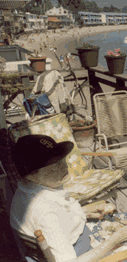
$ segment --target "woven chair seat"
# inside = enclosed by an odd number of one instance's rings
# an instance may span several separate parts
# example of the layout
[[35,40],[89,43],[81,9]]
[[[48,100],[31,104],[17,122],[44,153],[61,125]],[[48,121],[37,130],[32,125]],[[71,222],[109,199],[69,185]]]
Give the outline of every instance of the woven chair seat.
[[116,138],[127,134],[127,94],[116,94],[115,96],[115,91],[113,95],[103,93],[103,96],[96,96],[97,110],[96,112],[98,116],[99,125],[100,133],[104,133],[107,137],[111,137]]
[[127,147],[123,147],[125,148],[120,148],[116,150],[110,150],[110,152],[112,152],[114,154],[113,158],[113,162],[115,162],[116,168],[126,168],[127,164]]
[[[96,114],[97,122],[97,128],[98,132],[97,134],[99,138],[100,143],[99,146],[99,151],[103,150],[107,150],[110,152],[114,152],[117,154],[111,159],[114,161],[117,168],[123,168],[127,167],[127,158],[126,154],[127,150],[127,92],[125,91],[120,91],[118,92],[111,92],[96,94],[94,97],[95,110]],[[104,141],[104,136],[108,144],[107,145],[108,149],[106,149],[106,145]]]

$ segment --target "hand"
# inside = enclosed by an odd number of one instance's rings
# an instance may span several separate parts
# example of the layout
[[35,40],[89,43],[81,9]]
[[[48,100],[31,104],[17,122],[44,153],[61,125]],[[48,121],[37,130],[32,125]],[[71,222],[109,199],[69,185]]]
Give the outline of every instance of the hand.
[[107,203],[103,200],[101,201],[100,201],[87,205],[82,207],[83,210],[86,214],[87,219],[99,219],[99,220],[103,218],[106,214],[110,213],[114,213],[112,212],[115,211],[115,207],[111,204]]

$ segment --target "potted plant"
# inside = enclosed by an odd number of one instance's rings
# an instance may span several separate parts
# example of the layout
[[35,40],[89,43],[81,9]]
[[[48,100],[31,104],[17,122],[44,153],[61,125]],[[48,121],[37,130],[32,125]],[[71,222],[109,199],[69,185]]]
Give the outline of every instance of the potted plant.
[[93,141],[95,133],[96,124],[97,124],[96,120],[93,120],[92,117],[88,116],[89,117],[86,117],[82,120],[74,120],[68,123],[72,129],[73,133],[73,135],[77,144],[79,148],[87,147],[93,144]]
[[93,67],[97,66],[98,62],[98,58],[99,52],[100,47],[91,44],[86,42],[87,43],[85,43],[80,47],[75,49],[79,50],[78,51],[78,53],[82,66],[86,68]]
[[106,60],[110,74],[122,74],[124,71],[125,62],[126,58],[126,53],[121,51],[121,50],[119,47],[118,49],[114,49],[114,51],[107,51],[107,55],[104,56]]
[[34,69],[33,70],[39,73],[43,72],[45,70],[46,60],[47,56],[42,56],[42,55],[37,52],[39,51],[34,50],[34,51],[31,56],[32,57],[28,58],[31,62],[30,66]]

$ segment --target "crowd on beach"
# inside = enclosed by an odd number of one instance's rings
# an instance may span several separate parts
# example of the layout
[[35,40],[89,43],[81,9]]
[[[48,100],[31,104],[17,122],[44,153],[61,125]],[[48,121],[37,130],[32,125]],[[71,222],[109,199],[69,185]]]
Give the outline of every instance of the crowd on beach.
[[78,26],[73,28],[68,29],[67,27],[66,27],[62,29],[48,30],[45,32],[38,33],[40,32],[34,33],[21,35],[19,38],[14,41],[14,43],[19,45],[22,47],[34,52],[36,51],[39,54],[43,56],[44,55],[53,59],[53,56],[51,55],[50,48],[52,46],[54,46],[58,48],[59,54],[65,54],[67,50],[66,49],[66,45],[67,43],[76,39],[78,47],[79,45],[80,47],[84,39],[98,34],[105,33],[105,38],[108,32],[110,32],[116,31],[120,32],[124,30],[127,30],[127,25],[115,25],[117,26],[111,25],[106,25],[104,26],[97,26],[85,27],[79,28]]
[[25,34],[27,35],[19,36],[21,37],[17,40],[14,40],[21,46],[27,48],[32,51],[32,49],[39,48],[39,44],[40,44],[45,48],[52,44],[57,44],[59,43],[61,39],[77,38],[79,40],[79,44],[83,37],[88,37],[97,34],[103,33],[107,33],[112,31],[116,31],[120,32],[121,30],[125,30],[127,29],[127,25],[116,25],[118,26],[110,25],[106,25],[104,26],[97,26],[85,27],[79,28],[78,26],[70,29],[66,28],[53,30],[47,30],[46,32],[42,33],[32,33],[29,35]]

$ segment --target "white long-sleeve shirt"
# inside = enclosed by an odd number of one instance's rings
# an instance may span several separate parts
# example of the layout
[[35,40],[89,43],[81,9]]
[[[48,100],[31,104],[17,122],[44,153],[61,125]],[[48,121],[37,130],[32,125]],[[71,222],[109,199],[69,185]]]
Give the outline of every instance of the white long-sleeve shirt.
[[18,189],[17,189],[12,202],[10,214],[10,223],[12,227],[20,232],[30,236],[34,237],[34,232],[39,229],[41,230],[57,262],[64,262],[73,259],[77,258],[73,245],[77,240],[83,231],[86,220],[86,216],[81,207],[79,203],[69,196],[69,200],[66,200],[67,190],[55,190],[35,184],[32,181],[27,184],[23,182],[18,182]]

